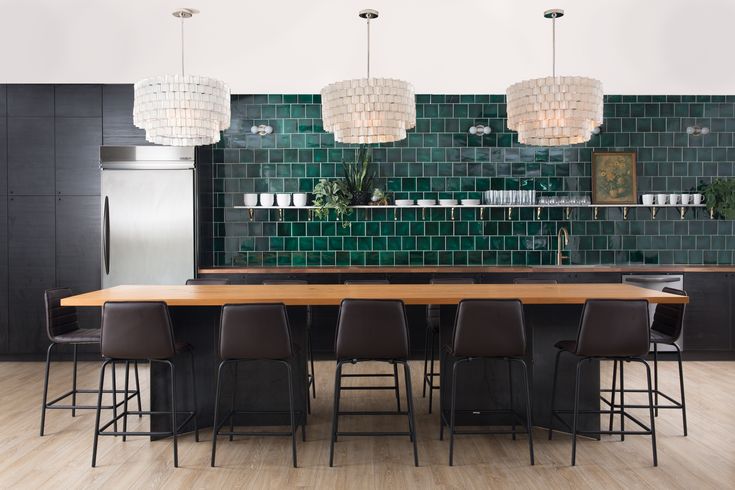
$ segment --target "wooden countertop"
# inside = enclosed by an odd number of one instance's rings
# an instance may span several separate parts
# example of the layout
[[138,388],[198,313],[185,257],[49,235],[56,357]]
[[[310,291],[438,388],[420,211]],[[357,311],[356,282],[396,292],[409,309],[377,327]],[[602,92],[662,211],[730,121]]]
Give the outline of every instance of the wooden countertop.
[[520,273],[595,272],[646,273],[718,272],[735,272],[735,266],[681,265],[590,265],[571,265],[555,266],[550,266],[356,266],[290,267],[223,267],[203,268],[199,269],[199,274],[276,274],[353,273]]
[[521,285],[509,284],[488,284],[460,285],[456,284],[368,285],[205,285],[190,286],[176,285],[119,286],[61,299],[61,306],[101,306],[107,301],[164,301],[171,306],[219,306],[229,303],[261,303],[282,302],[288,305],[337,305],[345,298],[388,299],[401,299],[407,304],[457,304],[460,300],[473,298],[494,299],[519,299],[526,304],[582,304],[588,299],[645,299],[652,303],[687,303],[689,298],[623,284],[560,284],[556,285],[540,284]]

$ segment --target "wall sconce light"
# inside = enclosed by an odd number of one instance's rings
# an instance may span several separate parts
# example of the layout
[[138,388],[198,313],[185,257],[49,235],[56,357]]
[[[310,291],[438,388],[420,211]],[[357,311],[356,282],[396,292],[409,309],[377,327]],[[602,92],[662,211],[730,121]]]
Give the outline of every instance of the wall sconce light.
[[274,131],[273,130],[272,126],[268,125],[260,124],[262,125],[255,126],[255,125],[250,128],[252,134],[257,134],[261,136],[264,136],[272,133]]
[[710,129],[707,127],[693,126],[689,126],[686,130],[687,134],[697,136],[702,135],[706,135],[710,133]]
[[600,133],[601,132],[601,128],[599,126],[594,128],[593,128],[591,132],[596,135]]
[[471,126],[468,130],[469,133],[473,135],[477,134],[478,135],[485,135],[490,134],[492,130],[489,126],[485,126],[481,124],[478,124],[474,126]]

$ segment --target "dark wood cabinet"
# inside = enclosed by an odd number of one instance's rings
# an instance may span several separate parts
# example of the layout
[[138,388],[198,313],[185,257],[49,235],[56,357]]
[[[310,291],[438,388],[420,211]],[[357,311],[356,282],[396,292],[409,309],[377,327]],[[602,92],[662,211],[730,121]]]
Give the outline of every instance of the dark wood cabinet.
[[8,224],[7,207],[8,201],[6,196],[0,196],[0,353],[4,353],[8,352],[8,335],[9,331],[8,316],[8,243],[7,222]]
[[78,85],[71,84],[67,85],[55,85],[55,108],[54,115],[57,117],[102,117],[102,85]]
[[144,145],[148,144],[145,139],[145,131],[135,127],[133,123],[133,86],[128,84],[122,85],[103,85],[103,141],[105,145]]
[[8,200],[8,261],[9,289],[8,302],[9,324],[9,352],[16,354],[40,353],[48,343],[44,328],[43,290],[55,286],[55,198],[51,196],[11,196]]
[[7,180],[7,120],[4,116],[0,116],[0,196],[4,196],[8,193]]
[[7,115],[10,117],[53,117],[54,113],[54,86],[45,84],[9,84],[7,87]]
[[7,147],[8,193],[18,195],[54,195],[54,117],[7,117]]
[[684,350],[689,351],[732,351],[734,293],[733,275],[728,273],[708,273],[686,273],[684,279],[684,286],[690,298],[690,302],[687,306],[684,329]]
[[100,195],[99,147],[102,143],[102,119],[98,117],[56,117],[55,122],[55,174],[57,195]]

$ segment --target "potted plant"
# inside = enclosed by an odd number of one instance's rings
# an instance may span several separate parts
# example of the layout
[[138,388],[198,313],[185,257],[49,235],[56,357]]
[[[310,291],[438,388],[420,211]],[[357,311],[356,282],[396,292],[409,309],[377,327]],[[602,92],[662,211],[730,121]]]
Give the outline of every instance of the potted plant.
[[731,220],[735,218],[735,179],[717,179],[707,184],[701,183],[699,187],[705,199],[705,203],[712,217],[717,217]]
[[361,146],[358,152],[356,162],[348,163],[343,162],[344,178],[347,189],[352,194],[351,205],[364,205],[368,204],[372,195],[374,176],[371,167],[372,156],[369,148],[365,146]]
[[320,179],[314,188],[314,193],[315,197],[313,201],[314,213],[319,219],[327,219],[329,216],[329,210],[333,209],[336,215],[337,219],[343,222],[343,226],[348,226],[348,222],[344,219],[350,214],[349,206],[353,196],[347,187],[346,180],[341,179],[337,180]]

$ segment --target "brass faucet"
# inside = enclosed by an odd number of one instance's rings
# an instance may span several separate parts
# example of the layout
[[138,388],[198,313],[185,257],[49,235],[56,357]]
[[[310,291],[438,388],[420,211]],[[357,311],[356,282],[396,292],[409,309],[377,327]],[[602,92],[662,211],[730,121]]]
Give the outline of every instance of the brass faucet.
[[567,229],[564,227],[560,227],[557,234],[557,265],[562,265],[563,260],[570,257],[563,255],[563,247],[569,245],[569,235]]

